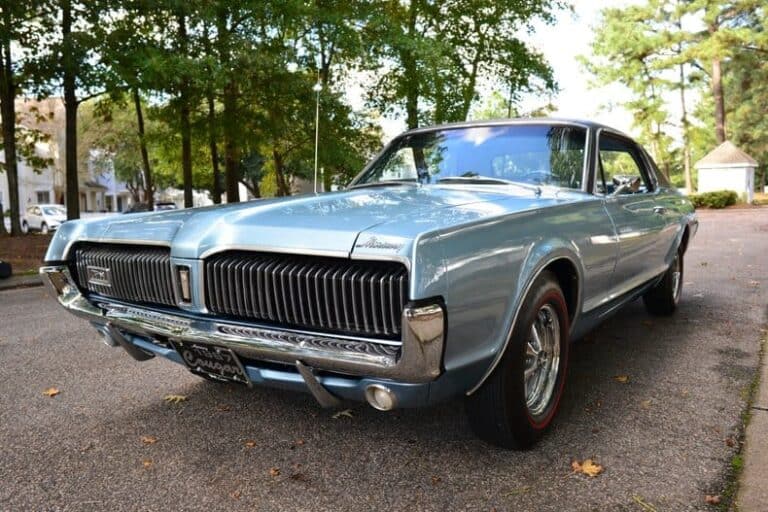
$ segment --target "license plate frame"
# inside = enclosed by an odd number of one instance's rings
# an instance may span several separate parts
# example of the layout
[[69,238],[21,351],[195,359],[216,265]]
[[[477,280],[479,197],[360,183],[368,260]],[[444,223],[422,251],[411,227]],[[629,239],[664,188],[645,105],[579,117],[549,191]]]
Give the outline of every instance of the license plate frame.
[[244,366],[235,352],[229,348],[216,345],[172,340],[170,342],[186,366],[192,373],[223,382],[232,382],[248,386],[252,385]]

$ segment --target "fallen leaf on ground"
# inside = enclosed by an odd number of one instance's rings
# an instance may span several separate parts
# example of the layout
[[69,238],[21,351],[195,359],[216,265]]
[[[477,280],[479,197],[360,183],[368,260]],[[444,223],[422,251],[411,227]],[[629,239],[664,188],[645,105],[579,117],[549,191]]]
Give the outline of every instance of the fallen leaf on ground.
[[292,480],[297,481],[307,481],[308,479],[304,473],[300,472],[295,472],[297,473],[293,473],[288,477]]
[[59,394],[60,393],[59,389],[58,389],[54,387],[51,387],[43,391],[43,394],[49,397],[53,397]]
[[581,473],[587,475],[591,477],[595,477],[603,472],[603,467],[591,459],[586,459],[582,462],[577,461],[579,460],[574,460],[571,465],[573,472],[577,473]]
[[178,403],[183,402],[188,400],[187,396],[183,395],[169,394],[164,397],[164,401],[171,403]]
[[644,511],[649,512],[658,512],[656,508],[648,502],[644,501],[642,497],[635,495],[633,499]]
[[641,401],[641,407],[645,409],[646,409],[650,408],[652,401],[650,400],[645,400]]
[[332,415],[333,420],[334,419],[339,419],[343,417],[353,418],[354,417],[351,410],[349,409],[345,409],[347,410],[340,411]]
[[616,375],[618,376],[614,376],[614,380],[620,383],[624,384],[628,383],[630,379],[628,375]]
[[734,447],[735,446],[735,442],[733,438],[726,438],[725,443],[726,441],[726,445],[730,447]]
[[719,495],[705,495],[705,500],[707,504],[715,505],[719,504],[721,500]]
[[142,462],[143,467],[146,469],[150,468],[153,464],[153,461],[150,459],[144,459]]
[[275,477],[279,476],[280,475],[280,471],[279,468],[273,467],[274,468],[270,468],[269,472],[270,476]]
[[231,408],[229,405],[225,405],[221,404],[216,406],[216,410],[220,412],[228,412],[232,409]]
[[241,496],[241,491],[237,490],[230,493],[230,496],[234,499],[239,500]]
[[248,448],[253,448],[255,447],[257,443],[253,440],[247,440],[244,442],[244,446]]
[[145,444],[154,444],[157,442],[157,438],[154,436],[141,436],[141,442]]
[[435,485],[442,481],[441,477],[437,476],[432,476],[431,479],[432,484]]

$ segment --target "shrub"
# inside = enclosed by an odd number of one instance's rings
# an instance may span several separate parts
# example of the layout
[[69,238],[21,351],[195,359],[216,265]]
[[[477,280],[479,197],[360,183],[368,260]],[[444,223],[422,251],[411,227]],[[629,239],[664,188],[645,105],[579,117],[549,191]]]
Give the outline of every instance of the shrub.
[[691,195],[689,198],[695,207],[702,207],[719,209],[736,204],[738,197],[736,191],[724,190]]

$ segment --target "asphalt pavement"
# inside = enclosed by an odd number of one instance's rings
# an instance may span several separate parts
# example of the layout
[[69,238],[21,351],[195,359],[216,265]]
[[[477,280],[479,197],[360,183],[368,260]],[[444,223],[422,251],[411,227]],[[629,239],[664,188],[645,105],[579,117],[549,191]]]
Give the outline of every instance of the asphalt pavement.
[[[666,510],[715,510],[705,495],[727,497],[733,455],[738,449],[741,417],[758,364],[759,341],[768,318],[768,208],[700,214],[701,227],[685,258],[684,299],[675,317],[661,319],[647,316],[640,301],[630,305],[574,347],[563,407],[551,433],[535,448],[525,452],[503,451],[476,440],[466,423],[462,400],[426,409],[381,413],[363,404],[348,404],[349,413],[319,409],[310,395],[260,388],[255,390],[206,382],[168,361],[134,362],[122,350],[106,347],[88,324],[65,313],[40,287],[0,292],[0,510],[513,510],[517,511]],[[571,461],[593,458],[605,469],[595,478],[572,472]],[[170,394],[186,398],[178,404],[164,400]],[[42,392],[52,387],[60,392],[51,398]]]

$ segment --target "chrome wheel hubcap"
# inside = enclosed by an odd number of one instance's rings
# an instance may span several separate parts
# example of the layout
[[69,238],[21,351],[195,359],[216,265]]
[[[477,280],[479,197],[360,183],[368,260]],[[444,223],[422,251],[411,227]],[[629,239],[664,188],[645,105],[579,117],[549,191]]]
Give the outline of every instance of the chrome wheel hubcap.
[[560,328],[558,316],[554,308],[549,304],[545,304],[540,308],[532,325],[528,341],[526,345],[524,379],[525,386],[526,402],[529,412],[534,416],[542,414],[550,403],[555,388],[560,366]]

